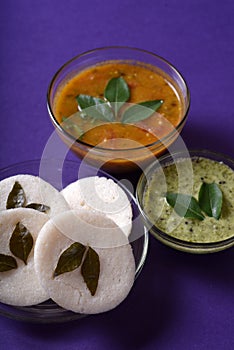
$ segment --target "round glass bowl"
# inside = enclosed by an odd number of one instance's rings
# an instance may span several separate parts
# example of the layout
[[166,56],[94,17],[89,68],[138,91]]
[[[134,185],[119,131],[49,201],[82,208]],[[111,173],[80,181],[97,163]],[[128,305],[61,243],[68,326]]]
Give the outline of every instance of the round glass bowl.
[[[75,57],[63,65],[55,74],[49,86],[47,94],[47,105],[49,114],[52,122],[61,139],[70,147],[78,157],[83,158],[89,163],[95,166],[100,167],[112,173],[122,173],[134,170],[139,167],[141,168],[147,165],[153,160],[155,155],[159,155],[165,152],[168,146],[175,141],[182,129],[185,123],[190,103],[190,94],[185,80],[175,67],[164,59],[150,52],[134,48],[124,47],[105,47],[86,52]],[[55,114],[55,101],[57,94],[59,94],[65,84],[75,76],[86,69],[95,66],[100,65],[106,62],[112,62],[129,63],[136,66],[149,67],[153,71],[157,72],[167,80],[168,84],[172,87],[182,104],[180,120],[176,127],[172,126],[162,114],[161,116],[167,124],[168,129],[163,136],[158,138],[158,140],[145,146],[138,142],[128,147],[122,148],[110,148],[103,146],[103,143],[96,146],[83,142],[82,139],[77,139],[65,129],[58,120]]]
[[[152,218],[150,221],[150,215],[145,206],[145,194],[152,178],[157,172],[161,172],[158,177],[154,177],[155,180],[154,185],[159,181],[159,177],[165,174],[164,168],[169,165],[176,164],[178,165],[180,160],[188,159],[189,160],[203,158],[217,162],[228,166],[234,173],[234,160],[222,154],[211,152],[206,150],[194,151],[196,150],[188,152],[185,151],[172,154],[168,154],[161,157],[147,168],[141,176],[137,184],[136,195],[137,202],[143,218],[144,223],[152,235],[165,244],[178,250],[193,253],[210,253],[219,251],[234,246],[234,241],[233,224],[230,224],[230,220],[234,221],[234,212],[231,208],[231,203],[227,205],[228,209],[223,210],[220,221],[223,215],[222,223],[222,227],[228,227],[229,232],[233,235],[228,234],[225,238],[221,239],[213,233],[215,228],[218,235],[222,228],[217,231],[216,224],[216,219],[213,218],[212,225],[206,226],[206,230],[209,226],[209,239],[206,238],[206,242],[202,239],[192,239],[192,233],[187,235],[185,240],[184,231],[182,239],[182,229],[180,229],[180,222],[174,229],[174,236],[172,230],[170,234],[163,231],[153,223]],[[194,221],[186,218],[181,218],[188,227],[191,227],[189,232],[194,232]],[[193,187],[193,167],[191,162],[188,162],[188,168],[191,164],[192,173],[190,173],[191,179],[187,176],[187,182],[192,184],[191,190]],[[184,171],[185,167],[179,170],[178,166],[172,179],[178,175],[178,179],[180,175],[179,171]],[[224,221],[226,215],[232,215],[228,224]],[[201,184],[196,185],[198,190],[201,185],[203,180],[205,181],[205,177],[201,177]],[[229,192],[234,190],[234,184],[230,183],[232,188],[225,190]],[[201,222],[205,225],[210,218],[206,218]],[[204,225],[200,228],[200,232],[204,233]],[[160,220],[160,216],[163,212],[159,212],[157,220]],[[206,169],[203,169],[203,173],[206,174]],[[170,219],[166,218],[166,222],[168,223]],[[148,201],[152,200],[152,198],[148,197]],[[165,220],[165,218],[161,216],[161,220]],[[153,191],[157,191],[156,186]],[[178,191],[179,193],[183,193],[183,191]],[[201,221],[196,219],[197,223]],[[211,167],[207,170],[211,171]],[[152,193],[152,189],[148,193]],[[167,192],[166,187],[165,188],[165,192]],[[226,200],[224,197],[222,201]],[[213,172],[212,175],[216,176]]]
[[[102,171],[96,169],[86,164],[82,164],[82,170],[80,163],[68,160],[62,161],[58,159],[54,159],[50,160],[36,160],[28,161],[16,164],[0,170],[0,180],[19,174],[28,174],[41,177],[59,190],[61,190],[70,183],[77,180],[79,178],[90,176],[104,176],[112,179],[116,181],[114,178]],[[0,303],[0,314],[9,318],[24,321],[38,323],[54,323],[65,322],[82,318],[87,315],[76,313],[63,309],[51,300],[47,300],[47,301],[37,305],[21,307],[13,306]],[[141,216],[134,197],[126,187],[119,183],[119,184],[127,195],[132,207],[133,214],[133,225],[131,234],[137,239],[130,241],[135,259],[136,265],[135,279],[139,276],[145,261],[147,255],[148,245],[148,233],[143,223],[139,220],[134,220]]]

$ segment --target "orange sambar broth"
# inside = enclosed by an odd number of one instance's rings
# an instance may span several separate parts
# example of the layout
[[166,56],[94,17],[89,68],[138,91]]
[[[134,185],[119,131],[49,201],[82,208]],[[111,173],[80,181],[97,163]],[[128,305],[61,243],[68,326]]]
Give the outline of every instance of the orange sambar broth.
[[[106,86],[109,80],[115,77],[123,76],[130,88],[130,98],[129,103],[137,103],[145,101],[160,99],[164,101],[158,112],[170,122],[173,126],[177,126],[181,120],[183,107],[179,96],[170,82],[164,77],[155,71],[140,65],[117,63],[107,63],[91,67],[82,71],[76,76],[64,84],[59,90],[55,99],[54,109],[57,120],[61,122],[63,117],[67,117],[77,112],[77,105],[76,96],[80,94],[86,94],[95,97],[102,97]],[[155,141],[153,134],[149,140],[149,131],[156,132],[158,138],[166,135],[167,131],[163,130],[163,135],[160,133],[160,129],[155,119],[155,129],[153,127],[153,122],[149,119],[149,126],[147,129],[147,122],[134,124],[147,130],[143,130],[146,140],[142,137],[142,129],[137,132],[137,128],[131,129],[130,124],[123,128],[120,123],[118,130],[118,123],[112,126],[114,130],[112,137],[120,137],[132,136],[135,140],[140,142],[145,145]],[[92,130],[88,134],[88,141],[85,134],[81,140],[94,146],[101,141],[99,135],[96,140],[91,137]],[[106,126],[102,125],[93,132],[102,134]],[[157,119],[157,114],[154,118]]]

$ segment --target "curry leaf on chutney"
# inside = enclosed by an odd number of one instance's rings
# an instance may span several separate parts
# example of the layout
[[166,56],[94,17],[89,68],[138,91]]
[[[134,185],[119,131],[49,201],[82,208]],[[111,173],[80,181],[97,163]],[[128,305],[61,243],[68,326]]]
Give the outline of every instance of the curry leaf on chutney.
[[223,197],[222,192],[218,185],[215,183],[209,183],[203,182],[200,189],[199,194],[199,204],[201,208],[208,216],[213,217],[218,220],[220,218],[222,206],[222,201]]
[[169,192],[167,192],[166,197],[166,199],[169,205],[173,207],[175,211],[179,216],[184,217],[202,220],[205,218],[202,212],[198,202],[195,198],[187,194],[181,194]]

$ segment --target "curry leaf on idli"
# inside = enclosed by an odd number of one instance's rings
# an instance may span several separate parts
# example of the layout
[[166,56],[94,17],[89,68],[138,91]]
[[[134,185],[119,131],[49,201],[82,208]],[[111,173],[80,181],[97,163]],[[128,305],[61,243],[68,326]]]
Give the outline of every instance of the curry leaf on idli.
[[17,268],[17,263],[15,258],[9,255],[1,254],[0,255],[0,272],[3,272],[11,270]]
[[79,267],[82,261],[82,259],[86,249],[86,247],[80,243],[76,242],[75,242],[62,253],[59,258],[58,263],[54,272],[54,277],[55,277],[66,272],[70,272],[74,270]]
[[16,180],[8,196],[6,205],[6,209],[11,209],[15,208],[24,207],[26,200],[25,194],[21,184],[17,181]]
[[10,239],[10,243],[9,243],[12,254],[20,259],[27,265],[27,260],[33,246],[33,238],[30,232],[29,231],[22,223],[18,222],[14,230]]
[[50,209],[50,207],[46,205],[38,203],[29,203],[31,204],[27,204],[26,207],[27,208],[33,209],[39,211],[43,213],[47,213]]
[[94,296],[98,285],[98,281],[100,272],[100,262],[99,257],[96,251],[90,247],[89,247],[82,265],[81,268],[81,273],[88,288],[92,296]]

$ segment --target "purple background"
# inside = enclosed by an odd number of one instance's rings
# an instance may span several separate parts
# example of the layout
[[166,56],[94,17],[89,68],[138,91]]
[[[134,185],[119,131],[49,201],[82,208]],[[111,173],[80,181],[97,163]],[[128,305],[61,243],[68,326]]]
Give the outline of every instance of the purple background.
[[[164,57],[176,66],[185,77],[190,88],[192,98],[188,121],[182,133],[183,138],[189,148],[204,148],[222,152],[234,157],[233,139],[234,135],[233,79],[234,75],[234,0],[219,1],[215,0],[148,0],[82,1],[76,0],[54,1],[9,0],[0,2],[0,33],[1,39],[0,73],[1,95],[0,101],[1,121],[1,139],[0,168],[25,160],[40,158],[44,147],[53,130],[46,111],[46,91],[50,80],[55,72],[65,61],[82,52],[93,48],[110,45],[126,45],[150,50]],[[81,320],[58,325],[32,325],[7,319],[0,315],[0,349],[75,349],[84,350],[95,349],[129,350],[134,349],[159,350],[196,349],[234,349],[234,276],[233,271],[234,249],[207,256],[196,256],[178,252],[164,246],[151,237],[149,253],[146,264],[129,297],[113,311]],[[68,158],[75,159],[70,153]]]

